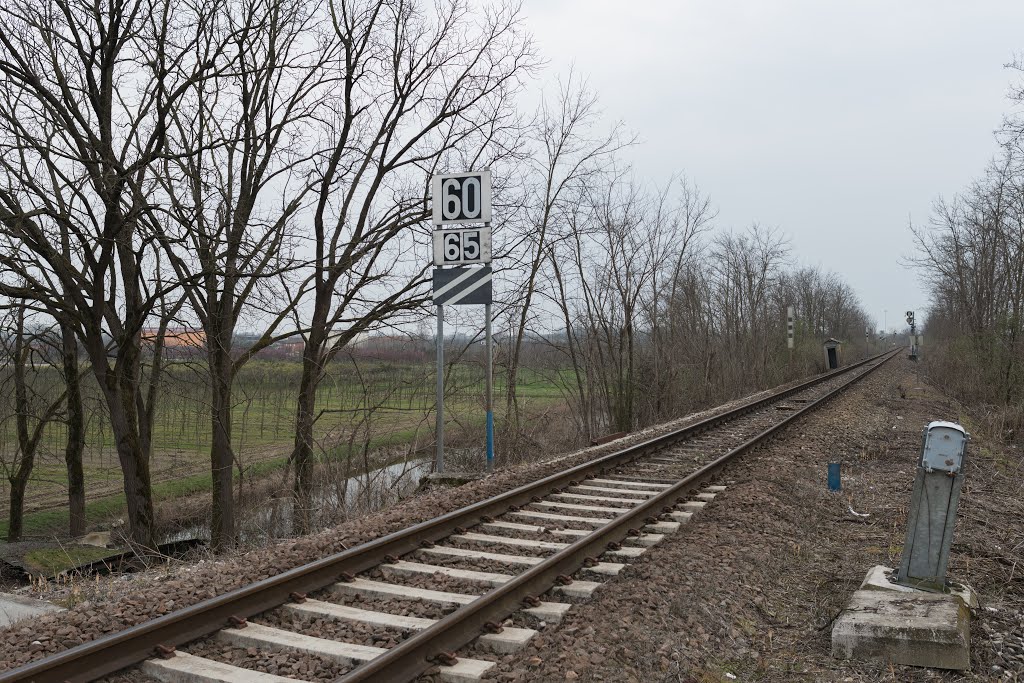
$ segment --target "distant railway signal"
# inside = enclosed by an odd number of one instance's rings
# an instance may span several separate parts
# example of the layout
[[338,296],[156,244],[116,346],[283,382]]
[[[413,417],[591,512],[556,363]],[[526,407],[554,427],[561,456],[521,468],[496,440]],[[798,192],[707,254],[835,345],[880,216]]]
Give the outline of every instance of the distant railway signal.
[[787,311],[787,345],[789,349],[794,349],[794,327],[795,311],[794,306],[788,306]]

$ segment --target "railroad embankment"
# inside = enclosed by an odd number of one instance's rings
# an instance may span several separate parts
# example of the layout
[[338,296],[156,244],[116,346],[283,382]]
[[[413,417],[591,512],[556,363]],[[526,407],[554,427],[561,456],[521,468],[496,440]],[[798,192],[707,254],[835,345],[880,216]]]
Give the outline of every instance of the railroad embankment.
[[[729,488],[681,529],[631,565],[592,600],[576,606],[559,627],[533,640],[527,651],[502,661],[498,681],[779,681],[899,681],[1024,680],[1024,503],[1022,497],[1022,452],[975,432],[970,445],[970,460],[950,562],[949,577],[972,584],[982,601],[972,620],[972,671],[954,672],[842,662],[831,657],[831,624],[872,565],[898,566],[923,425],[937,419],[961,421],[971,430],[970,412],[931,389],[910,361],[901,358],[892,362],[766,446],[731,466],[724,475]],[[827,462],[842,459],[842,491],[832,494],[827,487]]]

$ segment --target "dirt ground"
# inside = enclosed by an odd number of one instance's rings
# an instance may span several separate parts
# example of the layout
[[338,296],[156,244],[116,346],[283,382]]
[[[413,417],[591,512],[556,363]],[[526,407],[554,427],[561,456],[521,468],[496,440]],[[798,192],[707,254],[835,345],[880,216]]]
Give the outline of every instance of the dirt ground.
[[[923,425],[934,419],[971,422],[960,408],[922,385],[910,360],[899,359],[722,475],[728,489],[688,524],[627,569],[592,600],[575,607],[563,623],[534,640],[526,654],[503,660],[498,681],[671,681],[707,683],[721,681],[893,681],[1024,680],[1024,543],[1021,454],[975,434],[969,449],[970,460],[950,564],[950,577],[970,583],[980,594],[982,605],[972,620],[972,671],[961,673],[837,661],[830,656],[831,624],[872,565],[898,566]],[[835,495],[826,489],[827,462],[842,458],[842,491]]]

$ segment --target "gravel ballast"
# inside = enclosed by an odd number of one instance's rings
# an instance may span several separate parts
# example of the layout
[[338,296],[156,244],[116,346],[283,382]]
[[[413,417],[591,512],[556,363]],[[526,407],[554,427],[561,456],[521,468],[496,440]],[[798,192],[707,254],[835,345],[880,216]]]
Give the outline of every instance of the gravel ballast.
[[[501,658],[488,679],[509,682],[558,681],[695,681],[818,681],[1024,681],[1024,578],[1021,574],[1022,512],[1020,489],[1021,454],[988,442],[982,434],[974,435],[949,570],[950,577],[970,583],[981,594],[982,606],[972,620],[972,671],[954,672],[834,660],[830,653],[831,624],[872,565],[898,566],[922,426],[934,419],[971,422],[961,409],[919,381],[913,364],[901,357],[723,472],[716,483],[728,485],[726,491],[596,593],[593,599],[577,604],[559,625],[549,625],[521,654]],[[832,494],[826,486],[827,464],[836,458],[843,461],[843,490]],[[921,386],[904,400],[900,391]]]

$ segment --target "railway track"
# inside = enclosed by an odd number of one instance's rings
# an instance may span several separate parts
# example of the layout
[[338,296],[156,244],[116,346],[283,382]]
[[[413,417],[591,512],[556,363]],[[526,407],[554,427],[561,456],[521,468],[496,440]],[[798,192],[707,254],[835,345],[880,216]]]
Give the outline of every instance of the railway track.
[[[896,355],[896,350],[747,403],[726,412],[295,569],[0,674],[0,683],[95,680],[136,664],[151,678],[167,681],[227,681],[273,683],[295,680],[234,665],[246,661],[255,666],[269,657],[292,666],[291,675],[338,679],[345,682],[410,680],[430,670],[447,682],[478,681],[494,664],[485,657],[515,653],[540,629],[559,621],[576,601],[584,600],[726,489],[708,484],[731,460],[766,441],[796,418],[815,409]],[[471,657],[452,654],[468,645]]]

